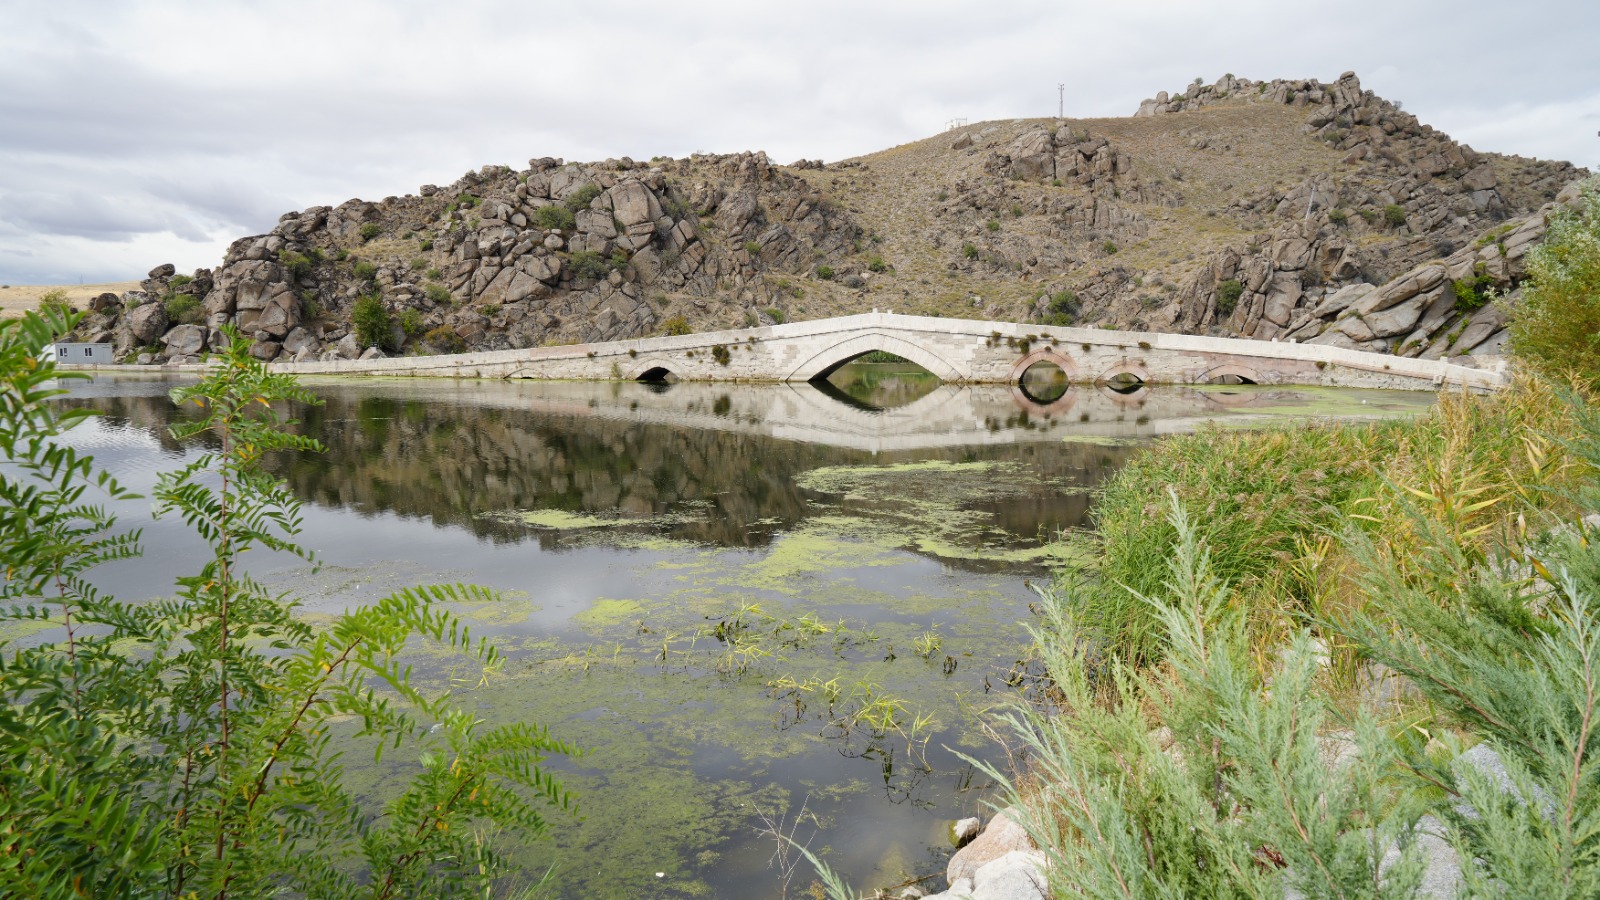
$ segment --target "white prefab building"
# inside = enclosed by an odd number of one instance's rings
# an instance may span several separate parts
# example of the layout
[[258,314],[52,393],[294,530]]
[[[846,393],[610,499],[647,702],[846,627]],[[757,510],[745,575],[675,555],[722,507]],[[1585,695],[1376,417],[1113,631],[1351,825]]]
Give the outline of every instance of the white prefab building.
[[58,342],[46,346],[45,353],[58,364],[113,364],[113,346],[109,343],[92,343]]

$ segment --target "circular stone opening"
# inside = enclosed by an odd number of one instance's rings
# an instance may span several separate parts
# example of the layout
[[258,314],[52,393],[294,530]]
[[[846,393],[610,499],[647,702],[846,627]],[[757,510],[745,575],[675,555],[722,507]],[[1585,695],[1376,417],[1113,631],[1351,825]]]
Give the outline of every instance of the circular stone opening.
[[1056,364],[1048,360],[1042,360],[1033,364],[1023,372],[1019,380],[1019,387],[1024,396],[1036,403],[1043,405],[1053,403],[1065,395],[1070,387],[1067,374]]

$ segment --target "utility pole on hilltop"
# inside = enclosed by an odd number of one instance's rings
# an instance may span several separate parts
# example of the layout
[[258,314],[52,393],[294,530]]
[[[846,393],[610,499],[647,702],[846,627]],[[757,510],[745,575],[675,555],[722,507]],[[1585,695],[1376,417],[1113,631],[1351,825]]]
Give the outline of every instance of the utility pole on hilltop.
[[1065,83],[1058,83],[1058,118],[1064,118],[1064,95]]

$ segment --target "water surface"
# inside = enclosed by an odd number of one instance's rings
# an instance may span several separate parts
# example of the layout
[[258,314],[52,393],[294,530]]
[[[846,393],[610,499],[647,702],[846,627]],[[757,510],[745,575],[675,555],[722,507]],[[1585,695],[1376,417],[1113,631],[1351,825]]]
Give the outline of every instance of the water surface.
[[[1072,557],[1056,535],[1087,526],[1092,491],[1150,439],[1215,420],[1243,427],[1313,416],[1399,415],[1425,408],[1432,395],[1308,389],[1143,388],[1128,394],[1087,386],[950,387],[897,366],[846,368],[826,391],[807,385],[674,385],[406,380],[309,381],[326,404],[300,411],[305,431],[327,445],[327,453],[283,455],[271,464],[307,503],[303,542],[317,551],[322,566],[263,557],[253,571],[304,600],[307,616],[323,616],[412,584],[461,580],[500,589],[504,599],[460,611],[509,653],[507,668],[485,684],[423,646],[418,667],[475,707],[485,719],[538,721],[588,753],[555,764],[580,799],[582,820],[557,819],[550,838],[518,853],[533,872],[553,865],[557,896],[778,896],[782,877],[770,864],[777,844],[761,830],[779,823],[859,885],[885,885],[944,870],[948,820],[982,812],[986,786],[959,754],[997,758],[980,728],[985,711],[1007,699],[1028,672],[1029,581],[1044,578]],[[69,382],[71,401],[105,413],[70,438],[137,490],[193,453],[169,439],[171,380],[97,375],[92,382]],[[123,507],[123,522],[145,528],[145,557],[100,571],[100,581],[126,599],[164,596],[201,547],[177,522],[150,522],[148,500]],[[351,760],[353,778],[376,803],[395,772]]]

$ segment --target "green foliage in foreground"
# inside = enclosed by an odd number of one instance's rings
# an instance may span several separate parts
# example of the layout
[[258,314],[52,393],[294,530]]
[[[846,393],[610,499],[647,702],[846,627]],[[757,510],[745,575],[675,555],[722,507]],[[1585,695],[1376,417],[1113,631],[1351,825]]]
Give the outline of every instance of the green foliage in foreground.
[[1592,180],[1584,187],[1580,211],[1561,210],[1554,215],[1544,242],[1530,253],[1528,264],[1530,280],[1519,303],[1511,309],[1509,349],[1533,368],[1558,377],[1575,376],[1600,387],[1600,183]]
[[[537,727],[521,724],[488,730],[449,700],[414,686],[401,654],[414,635],[448,646],[492,669],[498,656],[439,605],[445,601],[489,599],[482,589],[457,586],[404,590],[315,628],[297,618],[295,604],[240,572],[240,557],[253,550],[310,555],[292,542],[300,527],[299,500],[259,468],[263,453],[318,449],[277,412],[287,402],[315,402],[292,378],[269,374],[234,334],[220,363],[204,381],[173,391],[174,402],[197,405],[203,416],[173,431],[180,440],[204,436],[212,449],[159,479],[154,498],[161,513],[180,517],[209,547],[196,573],[178,578],[174,597],[138,604],[121,602],[97,590],[85,576],[95,565],[138,555],[138,533],[122,533],[89,491],[115,499],[131,495],[58,437],[87,413],[58,407],[54,366],[32,356],[66,320],[33,316],[0,323],[0,560],[5,569],[0,620],[48,625],[62,637],[33,646],[0,644],[0,895],[34,897],[255,897],[285,893],[308,897],[485,896],[504,864],[486,840],[489,829],[509,828],[533,836],[545,829],[542,807],[569,808],[567,793],[539,766],[547,754],[574,752]],[[416,759],[421,770],[383,810],[364,808],[342,784],[340,754],[363,744]]]
[[[1319,671],[1326,651],[1304,628],[1265,666],[1254,664],[1237,599],[1213,569],[1198,531],[1175,501],[1169,520],[1178,537],[1163,591],[1139,600],[1153,609],[1170,649],[1165,667],[1142,668],[1101,657],[1068,595],[1049,596],[1037,642],[1055,687],[1045,707],[1022,710],[1009,719],[1031,758],[1033,790],[1013,795],[1037,844],[1047,850],[1052,895],[1104,897],[1277,897],[1401,897],[1415,896],[1422,867],[1417,841],[1422,829],[1445,838],[1463,862],[1466,896],[1576,898],[1600,895],[1600,553],[1600,532],[1570,523],[1548,531],[1528,560],[1544,577],[1533,578],[1471,549],[1418,505],[1408,515],[1422,535],[1422,555],[1401,562],[1361,531],[1346,527],[1371,605],[1340,622],[1317,621],[1316,628],[1354,642],[1364,655],[1404,675],[1437,717],[1386,723],[1372,715],[1373,702],[1335,695]],[[1455,760],[1461,747],[1480,739],[1500,756],[1508,776],[1505,782]],[[1591,414],[1583,451],[1600,462],[1600,420]]]
[[1250,614],[1246,624],[1257,647],[1285,641],[1300,617],[1351,602],[1342,577],[1350,552],[1329,535],[1352,522],[1397,549],[1409,548],[1413,531],[1385,482],[1404,486],[1402,493],[1422,501],[1433,520],[1448,523],[1465,544],[1482,551],[1519,542],[1516,513],[1571,512],[1563,492],[1594,476],[1594,470],[1566,446],[1582,432],[1571,405],[1546,382],[1524,379],[1493,395],[1442,394],[1432,411],[1411,421],[1323,424],[1257,431],[1207,430],[1168,438],[1124,467],[1109,481],[1095,509],[1099,565],[1094,577],[1075,593],[1085,622],[1092,622],[1109,650],[1138,663],[1160,659],[1165,638],[1151,607],[1133,597],[1160,591],[1177,534],[1164,514],[1166,492],[1172,490],[1193,517],[1217,575],[1231,582]]

